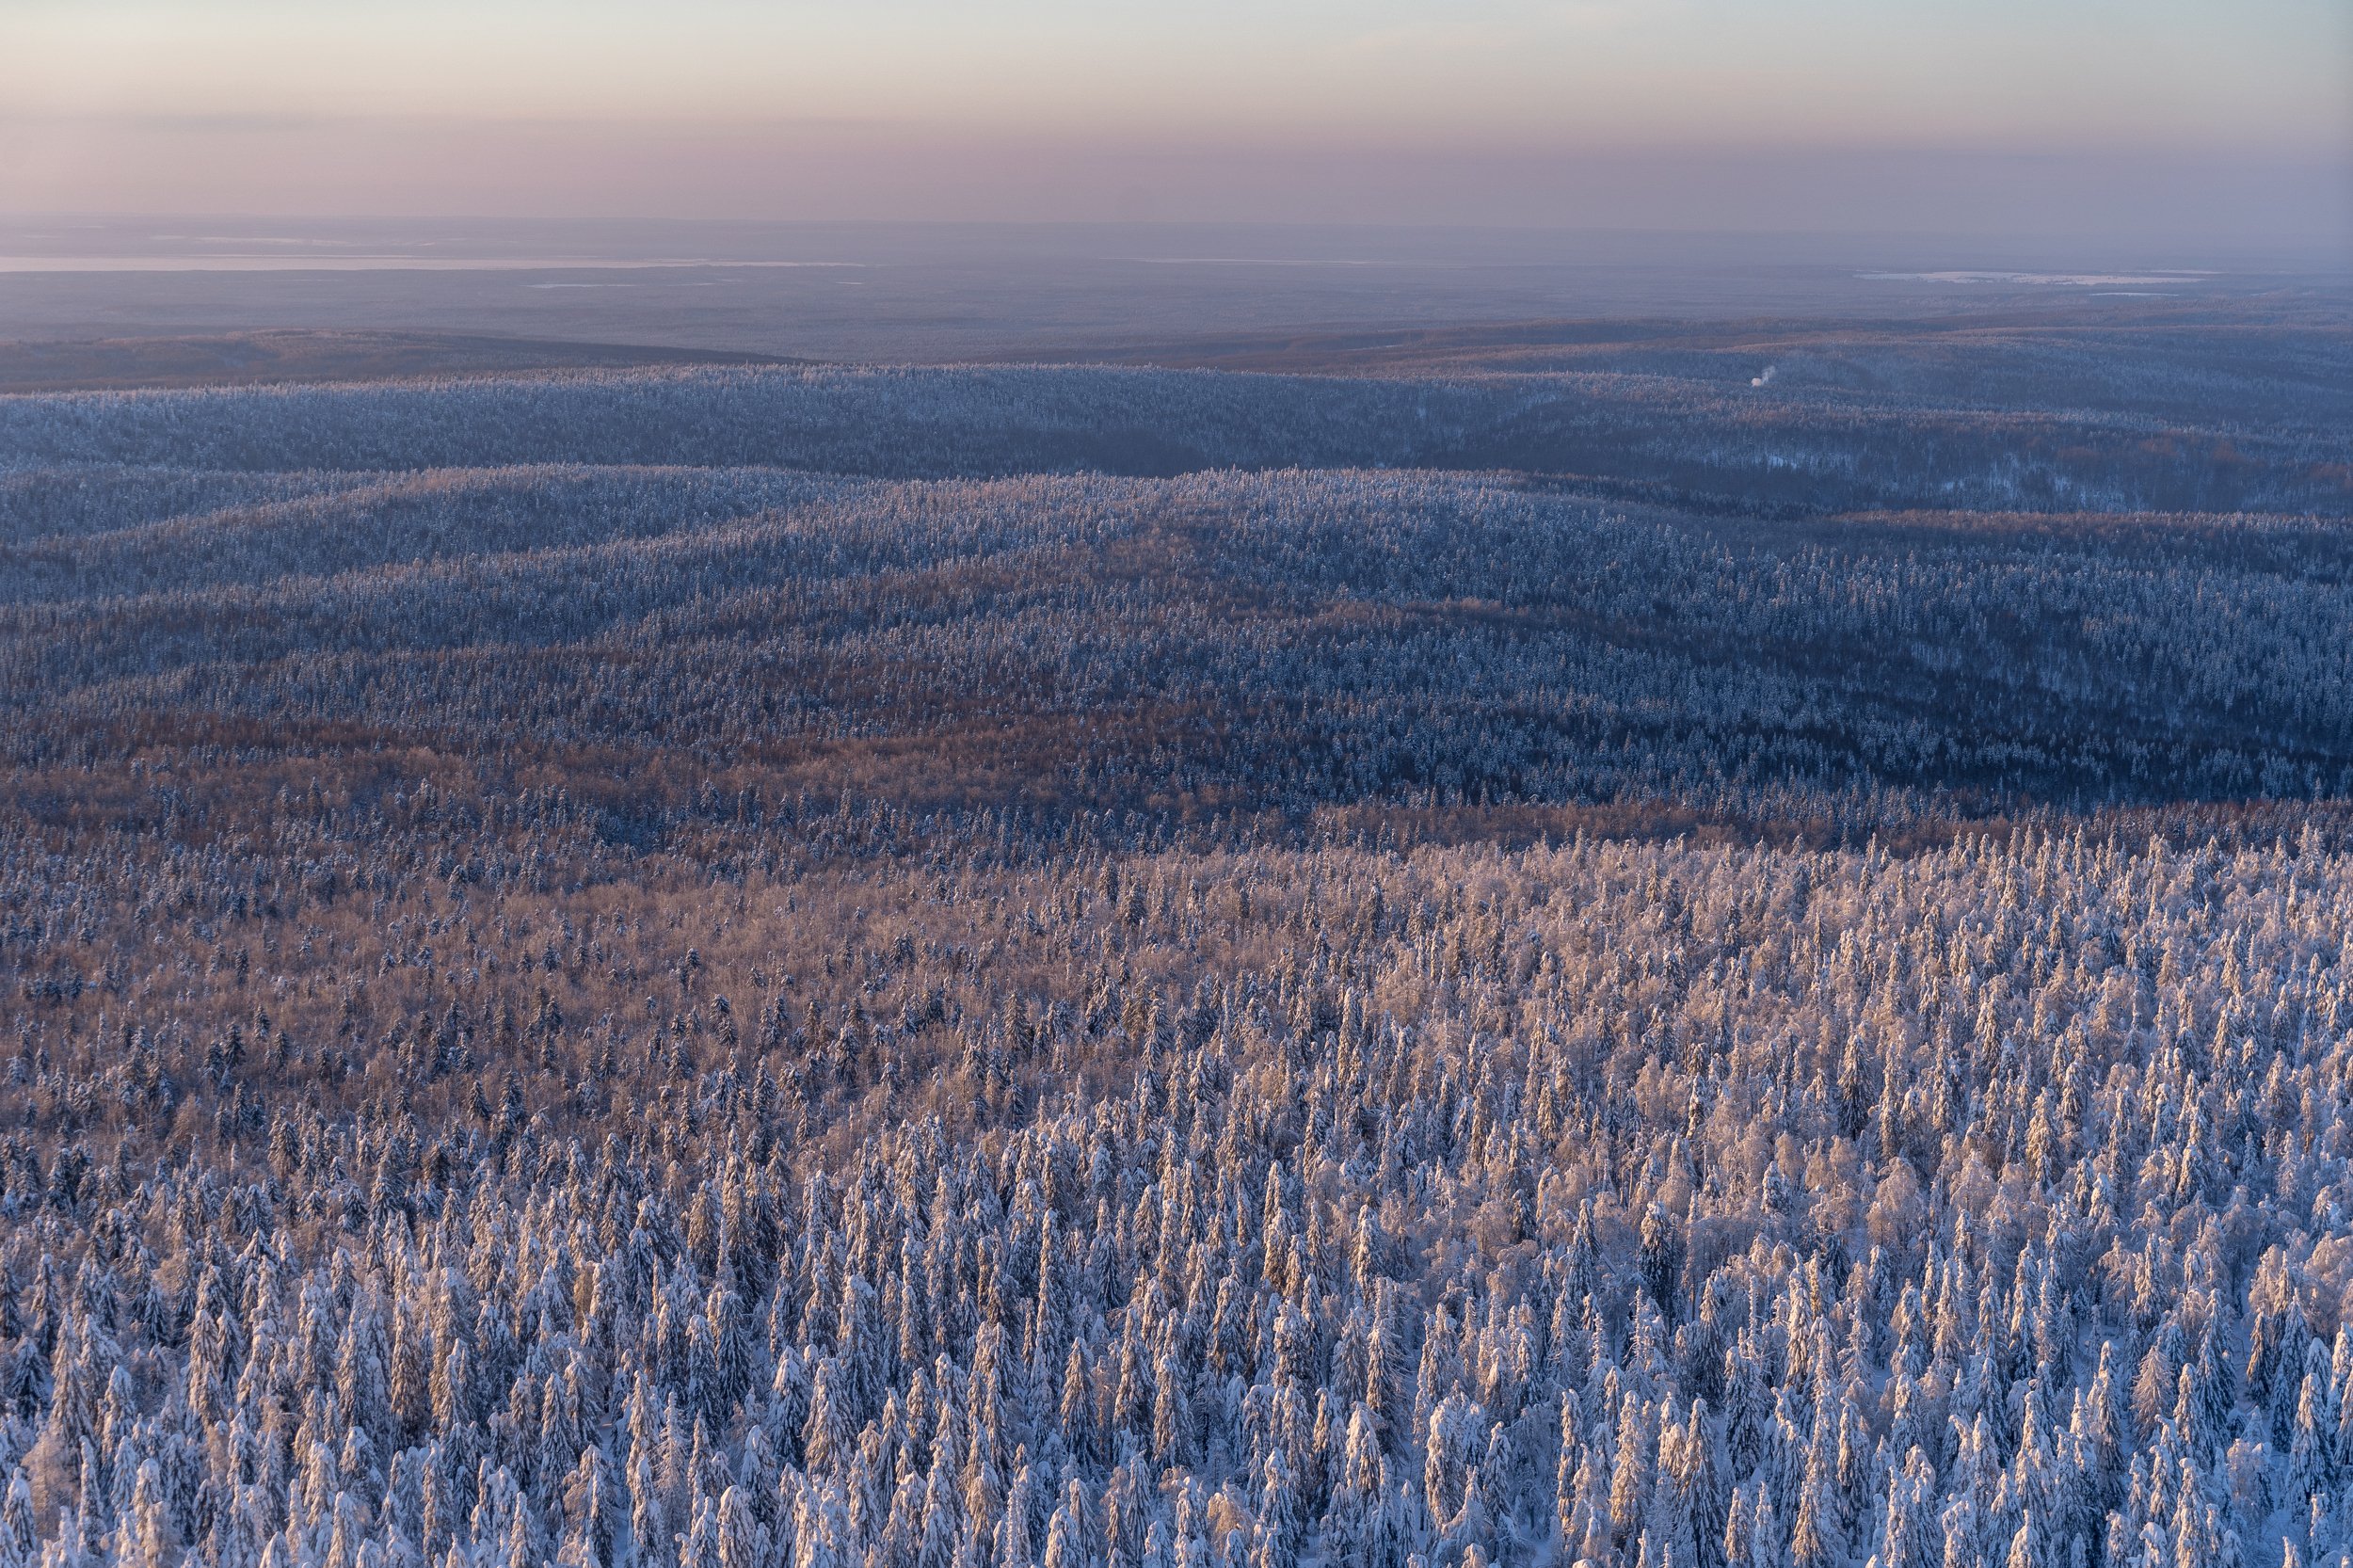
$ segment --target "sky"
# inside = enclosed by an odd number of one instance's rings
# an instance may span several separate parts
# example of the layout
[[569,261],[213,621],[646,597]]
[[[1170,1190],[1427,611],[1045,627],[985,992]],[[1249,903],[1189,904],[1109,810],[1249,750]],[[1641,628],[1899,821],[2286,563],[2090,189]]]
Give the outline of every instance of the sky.
[[2331,247],[2353,229],[2353,3],[2305,0],[855,0],[471,1],[0,0],[0,213],[389,214],[616,217],[1417,222],[1689,228],[2187,227]]

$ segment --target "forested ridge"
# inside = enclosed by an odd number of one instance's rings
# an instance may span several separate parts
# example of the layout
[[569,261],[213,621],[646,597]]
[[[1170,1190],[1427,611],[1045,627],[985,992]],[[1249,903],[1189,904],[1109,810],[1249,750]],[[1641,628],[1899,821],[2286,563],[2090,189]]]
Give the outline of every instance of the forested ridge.
[[661,1568],[2142,1568],[2346,1562],[2353,1544],[2353,557],[2325,429],[2235,430],[2225,397],[2198,418],[1943,407],[1831,386],[1753,402],[1601,376],[1324,378],[1065,369],[863,371],[760,368],[0,399],[0,1564]]
[[94,392],[0,399],[0,469],[103,463],[237,471],[389,471],[552,462],[791,466],[896,478],[1088,470],[1162,475],[1217,467],[1506,469],[1609,475],[1800,509],[1912,504],[1993,508],[2347,511],[2353,500],[2335,401],[2251,420],[2235,414],[2227,383],[2188,420],[2125,408],[2056,409],[1997,399],[1958,408],[1901,392],[1806,382],[1765,398],[1702,379],[1628,371],[1353,378],[1100,367],[1014,366],[999,368],[696,368],[471,377],[355,385]]

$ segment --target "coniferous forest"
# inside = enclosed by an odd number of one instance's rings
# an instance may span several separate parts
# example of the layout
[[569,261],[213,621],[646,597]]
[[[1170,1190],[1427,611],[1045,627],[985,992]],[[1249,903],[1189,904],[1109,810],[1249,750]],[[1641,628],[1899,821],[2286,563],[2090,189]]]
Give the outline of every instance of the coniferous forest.
[[2114,344],[1953,344],[1913,359],[1627,360],[1587,370],[1459,363],[1343,376],[1110,367],[597,369],[385,382],[0,396],[0,1568],[2320,1568],[2353,1550],[2353,500],[2344,342],[2182,332]]

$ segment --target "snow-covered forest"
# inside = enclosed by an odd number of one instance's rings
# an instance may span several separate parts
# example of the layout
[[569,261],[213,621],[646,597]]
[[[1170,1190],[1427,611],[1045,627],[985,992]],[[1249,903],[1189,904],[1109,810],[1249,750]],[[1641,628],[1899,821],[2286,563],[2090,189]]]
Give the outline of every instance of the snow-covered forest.
[[2353,1558],[2353,538],[2325,432],[2171,428],[2153,416],[1926,405],[1804,385],[1752,409],[1576,376],[1340,379],[1032,369],[614,373],[317,389],[0,398],[0,1567],[1144,1568],[2202,1568]]

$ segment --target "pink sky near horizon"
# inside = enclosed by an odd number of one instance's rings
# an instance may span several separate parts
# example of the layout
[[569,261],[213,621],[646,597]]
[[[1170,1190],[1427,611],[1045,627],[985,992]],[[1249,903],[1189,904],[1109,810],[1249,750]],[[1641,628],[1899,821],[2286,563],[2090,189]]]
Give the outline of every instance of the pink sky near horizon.
[[1269,220],[1914,229],[1936,222],[2253,230],[2324,248],[2353,226],[2353,23],[2337,1],[1919,0],[1904,7],[1853,0],[1203,1],[1184,8],[1054,0],[623,4],[421,0],[401,8],[338,0],[16,0],[0,11],[0,212],[218,212],[593,216]]

